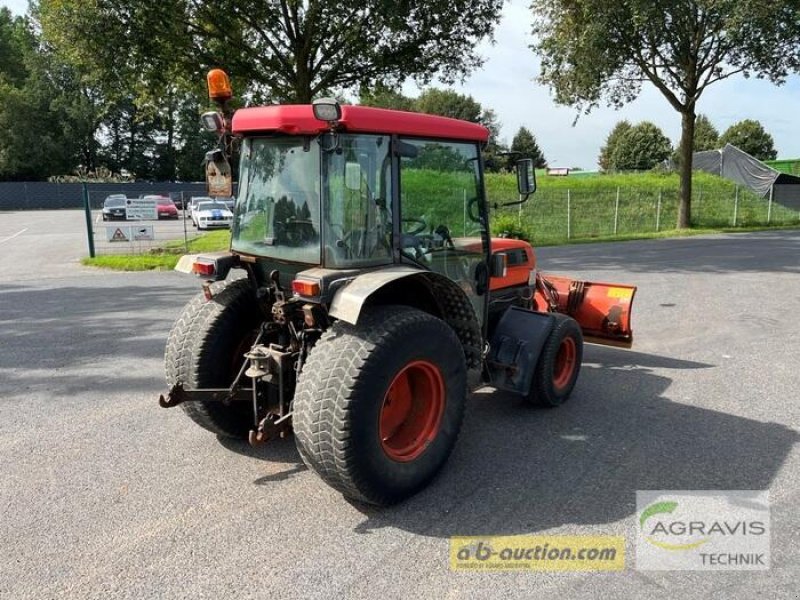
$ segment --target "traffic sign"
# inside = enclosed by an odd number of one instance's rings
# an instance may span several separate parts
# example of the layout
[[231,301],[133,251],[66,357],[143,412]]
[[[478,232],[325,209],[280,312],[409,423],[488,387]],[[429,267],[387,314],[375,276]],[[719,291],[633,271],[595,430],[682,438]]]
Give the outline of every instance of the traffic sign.
[[126,219],[131,220],[157,220],[158,216],[157,211],[157,199],[126,199]]
[[154,229],[152,225],[142,225],[131,227],[132,232],[132,236],[135,241],[150,241],[154,240]]
[[106,231],[107,241],[112,242],[129,242],[131,239],[131,228],[126,226],[112,227],[107,226]]

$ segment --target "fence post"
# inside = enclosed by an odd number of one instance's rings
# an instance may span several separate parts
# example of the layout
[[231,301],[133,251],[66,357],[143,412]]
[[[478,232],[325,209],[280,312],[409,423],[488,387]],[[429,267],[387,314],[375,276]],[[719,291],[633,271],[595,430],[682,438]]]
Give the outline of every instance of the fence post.
[[571,239],[571,196],[569,188],[567,191],[567,240]]
[[739,196],[739,187],[740,186],[736,185],[735,190],[735,198],[733,218],[733,227],[737,227],[738,212]]
[[466,197],[467,193],[465,188],[463,191],[463,234],[466,238],[467,222],[467,206]]
[[620,200],[620,188],[618,185],[616,193],[615,207],[614,220],[614,227],[613,231],[614,235],[617,235],[618,231],[619,204]]
[[660,216],[662,201],[662,190],[659,189],[658,197],[657,202],[656,225],[656,232],[660,232]]
[[90,258],[95,258],[95,250],[90,203],[87,184],[84,182],[82,185],[84,208],[86,224],[87,237],[89,253]]
[[183,223],[184,241],[185,250],[187,253],[189,252],[188,241],[187,225],[186,220],[186,198],[183,191],[181,191],[181,199],[183,208],[181,214]]
[[772,205],[773,203],[774,183],[770,188],[767,219],[767,224],[770,224],[771,220]]

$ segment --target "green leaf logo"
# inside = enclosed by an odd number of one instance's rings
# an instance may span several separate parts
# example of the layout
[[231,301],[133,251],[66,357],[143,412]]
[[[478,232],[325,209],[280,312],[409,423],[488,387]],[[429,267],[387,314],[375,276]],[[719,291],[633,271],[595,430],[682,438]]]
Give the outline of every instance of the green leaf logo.
[[[643,510],[640,516],[640,528],[644,531],[645,522],[654,515],[663,514],[670,514],[674,512],[678,506],[678,503],[674,501],[664,501],[652,504]],[[649,543],[655,546],[663,549],[672,551],[679,550],[690,550],[699,547],[708,541],[708,537],[698,541],[682,544],[674,544],[654,539],[652,536],[645,536],[645,540]]]

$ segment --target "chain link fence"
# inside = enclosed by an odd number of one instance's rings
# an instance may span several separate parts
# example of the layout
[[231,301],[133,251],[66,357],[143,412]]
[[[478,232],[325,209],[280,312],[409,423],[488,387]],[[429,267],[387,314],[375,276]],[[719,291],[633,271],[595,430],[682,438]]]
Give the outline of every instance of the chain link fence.
[[[679,193],[674,190],[619,188],[615,190],[538,190],[530,200],[517,209],[509,208],[492,212],[492,229],[494,234],[507,232],[523,236],[538,244],[561,243],[566,241],[643,234],[675,229],[677,221]],[[762,199],[739,187],[729,193],[694,191],[692,203],[692,226],[699,228],[733,228],[759,226],[800,224],[800,211],[776,202],[770,198]]]
[[197,234],[189,217],[188,209],[191,193],[180,192],[164,193],[163,197],[172,201],[156,207],[156,218],[127,218],[124,204],[127,197],[122,194],[118,195],[121,202],[106,201],[110,196],[106,190],[93,190],[88,191],[91,210],[91,234],[96,255],[136,255],[173,250],[179,252],[188,250],[188,244]]

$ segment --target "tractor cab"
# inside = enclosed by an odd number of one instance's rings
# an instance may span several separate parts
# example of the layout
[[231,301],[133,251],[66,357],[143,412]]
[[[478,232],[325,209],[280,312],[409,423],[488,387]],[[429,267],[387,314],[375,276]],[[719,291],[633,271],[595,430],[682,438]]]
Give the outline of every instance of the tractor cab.
[[[272,106],[237,110],[232,120],[232,133],[241,138],[239,191],[232,230],[231,251],[245,260],[251,260],[264,275],[277,269],[285,279],[318,284],[323,296],[334,273],[368,273],[399,267],[437,274],[462,290],[472,305],[479,322],[483,321],[486,293],[489,286],[489,241],[480,147],[488,138],[488,131],[480,125],[434,116],[323,102],[304,106]],[[389,269],[399,277],[404,270]]]

